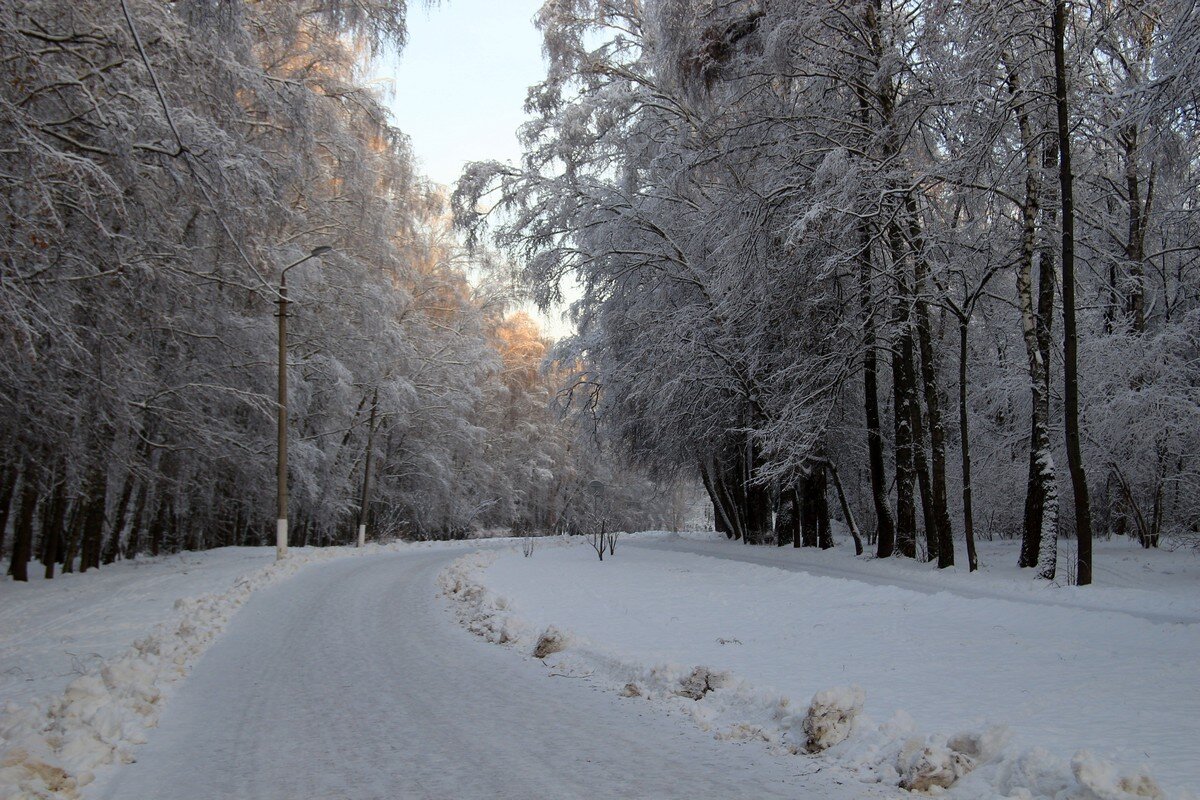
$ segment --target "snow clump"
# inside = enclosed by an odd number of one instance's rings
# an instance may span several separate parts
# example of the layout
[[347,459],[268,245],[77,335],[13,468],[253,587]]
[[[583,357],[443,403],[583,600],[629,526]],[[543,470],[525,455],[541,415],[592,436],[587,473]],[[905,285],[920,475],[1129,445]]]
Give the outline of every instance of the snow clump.
[[899,786],[910,791],[928,792],[935,787],[945,789],[950,787],[960,778],[974,769],[976,765],[971,757],[945,746],[930,744],[913,748],[902,757],[898,770],[901,776]]
[[1091,794],[1077,796],[1100,800],[1133,800],[1137,798],[1151,798],[1158,800],[1165,798],[1164,792],[1144,768],[1131,775],[1119,775],[1112,764],[1097,758],[1088,751],[1079,751],[1073,758],[1071,764],[1072,772],[1080,785]]
[[729,686],[732,681],[732,675],[728,672],[718,672],[704,666],[696,666],[689,675],[682,679],[676,692],[679,696],[698,701],[705,697],[709,692]]
[[539,637],[533,652],[535,658],[542,659],[552,654],[565,650],[569,643],[569,637],[554,626],[549,626]]
[[865,692],[857,686],[831,688],[815,693],[802,723],[806,752],[818,753],[844,741],[849,735],[865,703]]
[[510,644],[525,640],[528,636],[527,625],[521,620],[510,613],[508,600],[492,592],[476,579],[476,573],[493,563],[498,555],[493,551],[480,551],[457,559],[441,572],[438,579],[444,593],[456,602],[456,612],[461,623],[470,631],[490,642],[498,644]]

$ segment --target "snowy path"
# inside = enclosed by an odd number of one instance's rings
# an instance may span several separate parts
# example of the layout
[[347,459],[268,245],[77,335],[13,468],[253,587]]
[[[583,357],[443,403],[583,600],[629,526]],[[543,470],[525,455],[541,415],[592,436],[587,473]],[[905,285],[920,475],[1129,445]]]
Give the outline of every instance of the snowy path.
[[148,744],[136,750],[137,762],[114,772],[86,794],[90,798],[177,800],[229,798],[355,798],[489,798],[753,798],[786,797],[855,798],[864,796],[863,786],[842,786],[821,775],[801,775],[814,767],[804,760],[770,755],[761,746],[720,743],[690,726],[588,685],[586,680],[550,677],[541,664],[475,638],[458,626],[437,593],[435,575],[459,553],[432,552],[333,562],[310,568],[290,580],[253,596],[170,702]]
[[[991,599],[1078,610],[1125,614],[1158,624],[1164,623],[1190,625],[1200,623],[1194,592],[1177,603],[1162,595],[1152,596],[1153,603],[1170,608],[1177,605],[1179,610],[1154,610],[1139,602],[1140,597],[1126,604],[1098,600],[1084,593],[1097,594],[1096,588],[1073,589],[1070,599],[1055,599],[1039,589],[1055,588],[1030,580],[1027,573],[1020,582],[1009,586],[997,581],[962,575],[940,575],[931,568],[907,575],[899,568],[883,569],[873,568],[872,562],[842,558],[837,562],[808,560],[822,557],[821,553],[808,549],[744,546],[737,542],[660,537],[628,540],[632,546],[711,557],[827,577],[847,579],[878,586],[890,586],[926,594],[948,593],[971,599]],[[1122,591],[1101,586],[1100,591],[1112,598]],[[905,567],[915,563],[899,561],[887,565]],[[1097,580],[1101,580],[1104,564],[1097,565]]]

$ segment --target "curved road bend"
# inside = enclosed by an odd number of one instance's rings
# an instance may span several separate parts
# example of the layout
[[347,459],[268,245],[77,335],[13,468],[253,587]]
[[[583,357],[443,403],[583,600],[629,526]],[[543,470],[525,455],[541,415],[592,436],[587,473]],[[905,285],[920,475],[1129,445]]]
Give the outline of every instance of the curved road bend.
[[134,750],[137,761],[103,777],[86,795],[111,800],[454,800],[656,798],[817,798],[834,800],[886,795],[878,787],[840,784],[827,774],[810,774],[819,764],[806,758],[771,756],[761,745],[719,742],[695,727],[578,680],[550,678],[542,664],[476,638],[460,627],[437,590],[436,575],[460,550],[340,560],[312,566],[285,582],[257,593],[230,623],[168,703],[149,743]]

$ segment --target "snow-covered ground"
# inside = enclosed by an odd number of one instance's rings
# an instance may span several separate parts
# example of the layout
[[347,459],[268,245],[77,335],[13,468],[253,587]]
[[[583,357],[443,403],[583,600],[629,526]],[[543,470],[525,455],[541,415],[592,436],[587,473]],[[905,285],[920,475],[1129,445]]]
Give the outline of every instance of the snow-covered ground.
[[23,583],[0,582],[0,799],[76,797],[78,790],[92,781],[96,770],[134,759],[132,746],[144,743],[148,729],[154,727],[168,694],[254,592],[290,576],[309,564],[332,559],[404,550],[423,550],[443,545],[407,545],[399,543],[362,548],[294,548],[286,561],[275,563],[274,548],[228,548],[116,564],[91,572]]
[[1094,584],[1089,587],[1070,587],[1065,579],[1074,557],[1073,541],[1060,542],[1059,580],[1053,582],[1031,579],[1032,571],[1017,567],[1017,543],[1013,541],[983,541],[979,543],[980,571],[972,575],[966,568],[966,554],[958,543],[958,566],[940,571],[934,563],[923,563],[908,559],[853,558],[849,541],[827,551],[810,548],[743,546],[711,533],[692,532],[684,534],[637,534],[633,537],[640,545],[741,561],[795,571],[910,589],[924,593],[948,591],[972,598],[1026,601],[1037,604],[1122,612],[1159,622],[1200,622],[1200,552],[1188,550],[1143,549],[1130,539],[1100,540],[1094,544]]
[[[593,724],[608,732],[569,778],[526,775],[541,764],[522,741],[496,751],[493,768],[520,774],[508,787],[515,798],[553,789],[566,798],[618,780],[635,796],[670,796],[665,786],[692,779],[716,787],[722,774],[769,797],[791,787],[829,797],[893,796],[899,783],[960,776],[949,794],[971,800],[995,797],[1122,800],[1138,797],[1191,798],[1199,784],[1200,558],[1142,550],[1125,542],[1098,544],[1097,586],[1083,589],[1039,583],[1010,565],[1013,544],[980,544],[985,572],[940,571],[915,563],[852,558],[844,546],[832,552],[743,546],[710,536],[633,535],[602,563],[581,540],[542,539],[528,560],[511,541],[300,550],[278,565],[270,549],[228,549],[119,564],[94,573],[0,586],[0,798],[73,798],[101,772],[86,796],[123,797],[129,785],[192,786],[178,771],[216,774],[220,758],[242,759],[246,768],[262,762],[251,713],[241,734],[215,722],[263,692],[263,671],[301,666],[309,693],[283,707],[340,726],[351,741],[371,723],[385,745],[422,697],[421,726],[449,711],[456,718],[437,723],[445,747],[465,749],[481,729],[490,741],[520,728],[554,743]],[[183,678],[250,597],[314,562],[360,555],[413,554],[447,547],[489,551],[465,555],[442,573],[442,585],[472,631],[531,653],[540,645],[553,677],[536,661],[507,676],[494,693],[486,677],[508,667],[447,639],[428,583],[454,553],[386,560],[390,566],[317,571],[288,591],[307,598],[307,611],[277,596],[273,613],[300,617],[267,624],[256,610],[170,720],[176,733],[151,732]],[[386,698],[368,676],[348,684],[343,668],[259,647],[279,624],[312,634],[305,652],[326,652],[339,635],[359,642],[345,669],[360,662],[377,637],[384,648],[368,660],[383,677],[420,641],[426,644]],[[449,761],[418,775],[388,759],[390,743],[371,764],[344,753],[356,767],[336,780],[350,795],[360,784],[429,794],[434,785],[487,797],[493,786],[455,774]],[[236,674],[241,682],[213,721],[211,763],[198,761],[194,735],[215,689]],[[662,711],[692,719],[701,737],[742,742],[709,752],[690,732],[663,745],[671,764],[641,755],[674,734]],[[783,754],[805,750],[815,730],[851,733],[815,759]],[[315,615],[343,594],[361,601],[331,616],[317,637]],[[495,702],[451,703],[467,678]],[[106,767],[144,757],[154,763],[126,781]],[[290,731],[298,761],[279,775],[309,763],[303,732]],[[353,684],[360,709],[350,714],[331,713]],[[260,786],[265,796],[302,785],[277,781]],[[821,691],[821,716],[811,714],[808,700]],[[301,646],[282,628],[279,648]],[[603,706],[586,689],[611,689]],[[704,748],[704,768],[684,760]],[[410,581],[401,598],[378,599]],[[614,779],[612,764],[636,764]]]
[[588,677],[549,675],[543,665],[487,644],[461,630],[439,596],[436,579],[458,554],[413,548],[400,554],[326,562],[253,596],[172,697],[148,743],[136,751],[137,762],[104,775],[84,793],[89,800],[663,800],[865,799],[895,797],[897,791],[840,782],[811,762],[773,754],[752,743],[734,747],[614,693],[597,690]]
[[181,613],[175,607],[176,600],[229,590],[237,578],[269,565],[275,556],[271,548],[223,548],[215,550],[120,562],[93,572],[61,575],[49,581],[42,580],[40,570],[28,583],[0,580],[0,706],[62,692],[68,683],[121,653],[157,625]]
[[[986,573],[939,572],[920,565],[852,558],[844,547],[834,552],[746,547],[725,541],[633,536],[601,564],[587,545],[541,547],[527,560],[518,552],[468,557],[453,569],[449,587],[463,602],[465,619],[477,632],[530,650],[546,627],[556,626],[568,647],[550,658],[559,670],[604,673],[613,687],[660,698],[723,738],[760,738],[777,748],[801,749],[803,716],[814,692],[853,684],[865,690],[865,709],[849,739],[828,751],[828,764],[861,780],[895,784],[924,754],[950,768],[954,745],[978,766],[951,790],[958,797],[1124,798],[1155,795],[1154,780],[1172,797],[1188,797],[1200,787],[1200,687],[1196,680],[1200,651],[1200,571],[1195,556],[1142,551],[1125,543],[1101,543],[1096,552],[1098,587],[1048,587],[1007,566],[1014,547],[982,544]],[[700,664],[722,688],[697,703],[677,696]]]

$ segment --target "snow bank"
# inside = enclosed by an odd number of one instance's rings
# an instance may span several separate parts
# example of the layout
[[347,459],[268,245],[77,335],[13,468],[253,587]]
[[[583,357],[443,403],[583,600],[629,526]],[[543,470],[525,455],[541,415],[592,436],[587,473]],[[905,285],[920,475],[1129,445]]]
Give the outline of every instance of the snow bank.
[[211,550],[125,560],[83,573],[66,573],[46,581],[37,572],[28,583],[0,580],[0,710],[11,701],[22,705],[36,698],[62,695],[70,681],[125,653],[133,641],[146,635],[159,624],[179,615],[174,607],[175,599],[223,592],[238,579],[262,568],[274,561],[274,547],[229,547]]
[[[1021,800],[1132,800],[1136,798],[1196,800],[1197,795],[1186,789],[1165,791],[1144,768],[1122,772],[1117,765],[1081,750],[1069,762],[1038,747],[1020,746],[1005,727],[980,725],[949,734],[921,732],[910,715],[901,710],[880,724],[863,713],[867,693],[858,687],[833,687],[816,693],[807,706],[797,708],[789,696],[756,687],[731,672],[715,670],[705,665],[649,664],[634,654],[614,652],[615,641],[599,645],[557,625],[555,635],[566,646],[545,660],[555,674],[585,677],[635,702],[647,702],[669,713],[682,713],[720,740],[759,741],[775,752],[808,753],[852,781],[896,786],[911,792],[973,800],[1002,798]],[[520,618],[510,600],[487,587],[483,574],[500,556],[494,552],[457,558],[439,577],[444,592],[454,600],[458,616],[468,629],[490,641],[532,654],[547,630]],[[719,639],[720,644],[741,644],[735,639]]]
[[289,577],[307,565],[333,558],[398,550],[399,544],[355,548],[294,549],[288,558],[239,577],[228,591],[175,601],[175,618],[160,624],[121,655],[95,662],[79,677],[70,682],[61,695],[26,704],[9,701],[0,713],[0,800],[78,798],[80,789],[93,781],[96,769],[133,760],[132,746],[146,742],[146,731],[156,725],[166,688],[186,675],[189,669],[253,592]]

